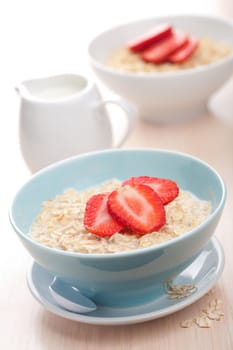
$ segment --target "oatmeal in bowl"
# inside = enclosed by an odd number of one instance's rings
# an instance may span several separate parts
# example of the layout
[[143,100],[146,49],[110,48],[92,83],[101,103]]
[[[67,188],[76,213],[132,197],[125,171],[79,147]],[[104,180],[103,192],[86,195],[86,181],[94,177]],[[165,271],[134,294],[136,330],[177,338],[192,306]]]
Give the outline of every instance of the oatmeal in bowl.
[[[221,41],[215,41],[209,38],[202,37],[197,42],[196,47],[187,59],[183,59],[182,55],[179,62],[179,54],[181,55],[183,50],[188,50],[188,47],[181,48],[180,53],[179,53],[179,49],[176,54],[171,54],[170,58],[161,62],[153,63],[153,58],[146,61],[140,57],[143,55],[139,52],[133,52],[126,46],[116,50],[107,58],[106,63],[109,67],[123,71],[138,73],[156,73],[175,72],[190,69],[192,69],[214,63],[233,55],[233,46]],[[168,60],[173,58],[177,57],[174,62]],[[160,50],[159,44],[157,49]]]
[[[127,99],[137,107],[141,118],[151,122],[172,122],[185,121],[201,115],[206,111],[209,98],[231,77],[233,66],[233,23],[223,18],[193,15],[178,15],[176,16],[169,16],[149,18],[129,23],[110,29],[96,36],[91,42],[88,49],[91,67],[102,83],[115,93]],[[163,37],[159,36],[159,41],[153,42],[154,31],[162,25]],[[143,41],[150,44],[147,48],[140,45]],[[135,47],[140,49],[135,52]],[[139,40],[143,35],[143,40]]]
[[213,236],[224,206],[226,193],[224,184],[219,174],[211,166],[192,156],[173,151],[149,149],[124,149],[95,152],[70,158],[45,168],[32,176],[28,181],[16,194],[10,209],[10,222],[21,242],[35,261],[55,275],[78,286],[81,292],[94,300],[97,304],[110,305],[133,305],[150,300],[165,281],[180,272],[193,261]]
[[[103,212],[103,201],[98,202],[98,198],[103,194],[110,194],[121,187],[121,182],[115,179],[111,179],[97,186],[80,192],[73,189],[67,189],[61,194],[43,203],[41,211],[33,223],[30,232],[30,237],[34,240],[49,247],[72,252],[87,253],[112,253],[128,251],[153,246],[180,236],[188,232],[202,223],[211,215],[211,203],[197,198],[187,191],[179,191],[176,198],[164,206],[165,212],[165,217],[161,224],[150,232],[135,232],[127,227],[118,223],[113,227],[112,217],[105,219],[109,212]],[[89,219],[88,216],[93,215],[92,210],[95,210],[94,219]],[[96,224],[98,214],[101,225]],[[160,207],[156,209],[158,214]]]

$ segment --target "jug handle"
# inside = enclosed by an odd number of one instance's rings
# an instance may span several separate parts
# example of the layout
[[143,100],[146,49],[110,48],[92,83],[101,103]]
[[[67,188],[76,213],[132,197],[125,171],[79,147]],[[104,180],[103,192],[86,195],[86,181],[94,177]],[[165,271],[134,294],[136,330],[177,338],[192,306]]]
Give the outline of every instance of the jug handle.
[[120,147],[126,140],[129,135],[132,131],[135,125],[136,121],[138,117],[138,112],[135,106],[125,100],[121,98],[118,99],[101,101],[98,105],[98,109],[101,108],[106,105],[110,104],[115,105],[119,107],[125,112],[125,116],[127,120],[127,125],[123,131],[117,142],[112,146],[115,147]]

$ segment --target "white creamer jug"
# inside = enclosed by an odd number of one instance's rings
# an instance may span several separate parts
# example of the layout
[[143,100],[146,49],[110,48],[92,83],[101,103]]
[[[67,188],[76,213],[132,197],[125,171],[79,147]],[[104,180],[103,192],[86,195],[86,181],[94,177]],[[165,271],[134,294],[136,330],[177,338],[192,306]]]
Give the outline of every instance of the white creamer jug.
[[[135,108],[123,99],[103,101],[97,86],[83,76],[74,74],[66,74],[25,81],[18,85],[16,89],[21,98],[19,127],[20,143],[22,153],[26,163],[31,171],[34,172],[52,163],[77,154],[114,147],[118,147],[123,143],[133,127],[136,119],[137,112]],[[113,143],[114,137],[110,118],[104,106],[111,103],[115,104],[123,109],[127,117],[128,123],[122,123],[124,127],[117,145]]]

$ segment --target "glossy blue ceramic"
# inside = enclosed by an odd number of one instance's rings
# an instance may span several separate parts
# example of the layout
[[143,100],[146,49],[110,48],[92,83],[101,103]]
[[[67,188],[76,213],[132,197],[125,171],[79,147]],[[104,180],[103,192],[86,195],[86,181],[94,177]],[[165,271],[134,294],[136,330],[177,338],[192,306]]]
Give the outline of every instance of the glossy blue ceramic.
[[[62,317],[75,321],[98,325],[119,325],[132,324],[151,320],[169,315],[185,308],[198,300],[208,293],[217,283],[223,271],[225,259],[223,249],[217,239],[213,237],[207,244],[192,264],[191,264],[174,279],[173,283],[179,285],[185,283],[190,284],[194,284],[197,288],[194,293],[183,298],[175,299],[169,299],[165,289],[161,290],[161,294],[156,294],[150,302],[132,307],[109,307],[98,305],[96,310],[84,314],[79,312],[72,312],[64,308],[54,300],[50,292],[50,286],[54,279],[53,274],[49,272],[35,262],[30,265],[27,275],[27,280],[28,286],[34,298],[49,311]],[[64,289],[62,291],[65,296],[67,295]]]
[[[44,169],[32,176],[29,180],[17,193],[10,209],[10,221],[15,231],[25,247],[37,263],[55,275],[76,286],[85,295],[91,298],[96,304],[115,306],[126,306],[144,303],[155,298],[156,294],[160,294],[164,282],[181,271],[193,261],[211,238],[214,232],[222,212],[225,203],[226,191],[222,178],[213,168],[201,160],[186,154],[171,151],[148,149],[117,149],[85,154],[59,162]],[[100,183],[108,179],[115,178],[123,180],[130,176],[149,175],[159,177],[169,178],[177,182],[180,188],[191,192],[201,199],[211,201],[213,210],[209,218],[198,227],[182,236],[155,246],[129,252],[105,254],[93,254],[73,253],[49,248],[31,240],[28,235],[32,222],[39,212],[41,203],[71,187],[81,190]]]

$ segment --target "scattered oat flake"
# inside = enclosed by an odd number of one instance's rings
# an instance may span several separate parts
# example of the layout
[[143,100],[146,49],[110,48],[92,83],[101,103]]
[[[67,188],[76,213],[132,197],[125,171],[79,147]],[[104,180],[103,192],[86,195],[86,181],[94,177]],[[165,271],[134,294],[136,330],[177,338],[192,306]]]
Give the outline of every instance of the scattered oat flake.
[[193,319],[188,319],[183,321],[180,323],[180,326],[183,328],[189,328],[193,325],[194,321]]
[[192,320],[185,320],[180,323],[181,328],[187,328],[191,327],[194,322],[198,327],[203,328],[210,328],[212,323],[212,321],[219,321],[223,318],[224,314],[223,310],[222,309],[223,303],[221,299],[215,298],[209,302],[208,306],[202,310],[202,314],[194,319]]
[[210,328],[212,323],[210,319],[205,315],[204,316],[200,316],[195,319],[195,323],[201,328]]
[[210,302],[208,307],[207,310],[207,311],[211,312],[218,311],[222,310],[223,302],[219,299],[215,298],[217,299],[214,299]]
[[209,319],[218,321],[221,320],[222,316],[224,316],[224,313],[222,309],[222,301],[219,299],[213,299],[209,304],[207,308],[203,309],[203,311],[207,316]]
[[207,293],[205,294],[208,296],[213,296],[211,295],[215,294],[216,290],[217,289],[213,288]]
[[215,312],[216,313],[212,312],[209,312],[207,315],[207,316],[210,320],[214,320],[219,321],[221,319],[221,315],[220,314]]
[[178,285],[173,284],[172,280],[170,278],[166,283],[166,289],[169,299],[178,299],[186,297],[194,293],[197,289],[197,288],[194,284]]

